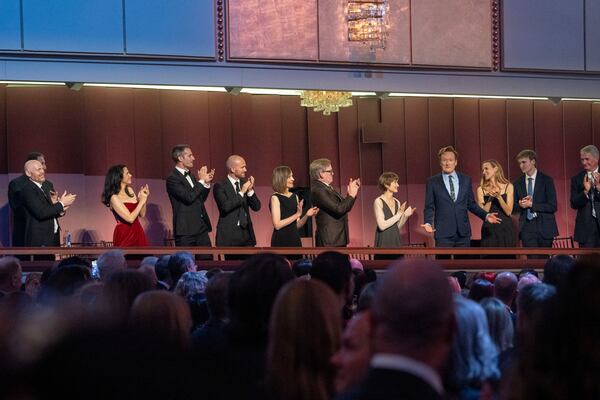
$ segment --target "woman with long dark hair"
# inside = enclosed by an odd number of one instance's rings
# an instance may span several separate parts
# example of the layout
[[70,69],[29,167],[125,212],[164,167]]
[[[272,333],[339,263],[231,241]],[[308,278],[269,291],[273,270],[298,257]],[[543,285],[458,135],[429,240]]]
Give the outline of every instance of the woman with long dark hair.
[[146,211],[146,205],[149,194],[149,189],[147,185],[142,186],[137,196],[131,187],[132,175],[125,165],[116,165],[109,168],[105,180],[104,190],[102,194],[102,203],[111,209],[116,219],[117,224],[113,234],[113,245],[116,247],[125,247],[146,246],[148,245],[145,233],[139,221],[139,216],[144,216]]

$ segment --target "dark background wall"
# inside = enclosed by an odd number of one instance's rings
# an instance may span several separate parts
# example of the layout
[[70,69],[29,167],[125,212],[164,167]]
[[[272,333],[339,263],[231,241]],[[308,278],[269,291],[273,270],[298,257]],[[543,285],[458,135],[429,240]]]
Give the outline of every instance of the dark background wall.
[[[555,105],[548,101],[429,98],[354,99],[354,105],[328,117],[300,107],[298,97],[256,95],[135,89],[84,88],[78,92],[62,87],[7,87],[0,86],[0,193],[2,243],[8,245],[6,194],[7,181],[21,171],[26,153],[33,150],[45,152],[49,166],[48,175],[60,191],[63,187],[81,194],[77,205],[62,222],[81,237],[110,240],[114,223],[110,214],[99,202],[104,173],[111,164],[124,163],[133,171],[137,185],[150,182],[155,215],[146,224],[147,229],[152,225],[152,241],[158,245],[171,227],[171,212],[162,180],[174,166],[168,153],[174,144],[185,142],[191,145],[199,166],[206,164],[217,169],[217,180],[224,177],[224,162],[229,154],[238,153],[245,157],[251,174],[256,177],[263,208],[256,217],[259,245],[268,245],[271,231],[268,203],[272,168],[283,163],[294,170],[297,186],[309,186],[308,165],[312,159],[326,157],[332,159],[336,185],[345,187],[349,178],[361,177],[363,187],[357,203],[350,216],[351,245],[371,245],[375,226],[372,210],[373,199],[379,194],[375,184],[381,172],[391,170],[399,174],[401,186],[399,197],[417,208],[417,214],[411,218],[405,231],[405,242],[430,241],[421,230],[425,180],[439,170],[436,153],[441,146],[454,143],[460,154],[458,168],[478,182],[480,163],[489,157],[499,160],[510,178],[515,179],[520,172],[514,158],[522,148],[534,148],[538,153],[538,167],[555,178],[559,207],[557,217],[561,235],[572,235],[575,214],[569,207],[569,178],[579,170],[579,148],[600,140],[600,105],[587,102],[565,102]],[[211,197],[208,211],[216,223],[217,212]],[[474,237],[479,237],[480,222],[472,218]]]

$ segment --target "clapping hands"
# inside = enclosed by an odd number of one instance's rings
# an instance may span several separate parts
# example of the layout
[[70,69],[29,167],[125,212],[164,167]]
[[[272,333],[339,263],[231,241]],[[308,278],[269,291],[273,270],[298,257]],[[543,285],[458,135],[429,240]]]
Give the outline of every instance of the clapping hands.
[[139,189],[138,196],[139,201],[146,201],[150,193],[149,188],[150,187],[147,184],[143,186]]
[[360,178],[354,180],[351,178],[348,185],[347,189],[348,195],[353,196],[351,197],[356,197],[361,184],[360,179]]
[[204,182],[204,183],[208,184],[213,180],[215,172],[214,168],[210,170],[210,173],[208,170],[207,166],[202,166],[198,172],[198,179]]

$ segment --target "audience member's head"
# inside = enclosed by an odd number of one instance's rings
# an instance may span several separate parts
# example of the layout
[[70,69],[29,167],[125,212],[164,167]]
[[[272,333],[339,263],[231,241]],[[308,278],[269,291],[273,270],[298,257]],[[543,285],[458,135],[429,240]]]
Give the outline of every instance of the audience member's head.
[[370,312],[360,312],[349,320],[342,335],[340,350],[333,356],[332,361],[337,368],[335,384],[336,392],[341,393],[348,391],[357,386],[366,376],[372,352],[371,341],[371,333]]
[[0,259],[0,292],[9,293],[19,291],[21,287],[21,282],[22,270],[21,265],[19,261],[16,257],[9,256],[5,256]]
[[397,354],[417,360],[439,371],[444,364],[451,345],[454,331],[454,314],[451,290],[446,275],[438,265],[425,259],[408,259],[394,262],[385,274],[384,278],[378,285],[372,309],[374,328],[374,352]]
[[71,296],[82,286],[91,280],[90,270],[83,266],[75,265],[70,265],[59,268],[53,270],[47,280],[42,286],[40,293],[40,301],[46,302],[60,299],[62,297],[67,297]]
[[477,279],[472,283],[468,298],[476,302],[480,302],[483,299],[487,297],[494,297],[494,285],[490,281],[483,279]]
[[153,265],[145,264],[141,264],[137,270],[145,275],[151,280],[152,286],[154,288],[156,288],[158,284],[158,279],[156,273],[155,266]]
[[509,311],[507,307],[503,302],[496,298],[491,297],[483,299],[480,304],[484,309],[487,319],[490,337],[495,344],[499,352],[505,351],[513,346],[514,329],[512,319]]
[[225,320],[227,317],[227,302],[228,290],[230,275],[222,273],[214,276],[207,281],[205,292],[209,315],[213,319]]
[[187,298],[197,294],[204,294],[208,280],[205,271],[200,271],[196,272],[186,272],[182,275],[178,281],[174,290],[175,294],[187,299]]
[[328,285],[337,295],[340,300],[342,308],[350,300],[353,293],[353,287],[352,270],[350,260],[348,256],[334,251],[329,251],[319,254],[313,261],[310,274],[312,279],[316,279],[321,281]]
[[494,292],[496,297],[509,307],[512,307],[513,302],[516,295],[518,280],[515,274],[511,272],[506,271],[498,274],[494,282]]
[[[600,391],[600,382],[598,378],[598,367],[600,363],[600,292],[600,258],[598,253],[591,258],[585,258],[579,261],[571,268],[563,282],[558,284],[556,295],[544,304],[540,312],[535,315],[531,325],[531,331],[523,336],[521,356],[518,361],[511,384],[511,399],[547,399],[551,400],[568,399],[596,399]],[[535,290],[532,286],[527,290]]]
[[310,273],[310,272],[312,265],[312,261],[309,259],[304,258],[294,261],[294,262],[292,266],[292,269],[296,277],[307,277]]
[[109,278],[111,274],[119,270],[125,269],[127,266],[123,251],[118,249],[114,249],[104,253],[98,258],[97,263],[101,281],[105,281]]
[[73,265],[83,266],[84,267],[91,270],[91,261],[88,259],[77,256],[72,256],[70,257],[64,258],[59,261],[56,267],[56,268],[60,268]]
[[461,288],[462,289],[464,289],[466,287],[467,279],[467,275],[466,271],[456,271],[452,273],[451,276],[456,278]]
[[529,274],[534,275],[534,276],[539,278],[539,274],[538,273],[535,269],[531,268],[524,268],[520,270],[517,275],[518,279],[520,280],[523,275]]
[[155,265],[155,271],[157,278],[159,282],[158,286],[162,289],[170,289],[174,284],[173,280],[169,271],[168,265],[171,255],[162,255],[158,260]]
[[530,285],[539,283],[541,282],[539,278],[535,275],[528,273],[526,273],[521,276],[517,285],[517,292],[520,293],[525,287]]
[[36,299],[41,288],[41,273],[32,272],[26,275],[25,281],[23,285],[24,286],[24,290],[32,299]]
[[339,347],[341,324],[341,315],[336,305],[336,294],[323,283],[316,280],[294,280],[285,286],[280,292],[274,304],[269,331],[269,341],[267,361],[268,381],[275,398],[297,400],[309,399],[320,400],[330,400],[334,394],[335,367],[330,360]]
[[76,296],[78,296],[80,303],[84,310],[88,312],[93,313],[97,312],[99,309],[103,291],[104,283],[96,281],[90,281],[79,288],[76,293]]
[[272,306],[279,291],[285,284],[295,278],[284,257],[270,253],[263,253],[252,256],[243,262],[241,268],[231,275],[229,284],[228,303],[230,314],[230,328],[233,334],[242,334],[248,337],[266,338]]
[[370,310],[372,306],[375,296],[377,286],[377,282],[370,282],[364,286],[362,290],[358,299],[358,305],[357,310],[358,312]]
[[450,393],[459,394],[468,388],[476,388],[487,381],[500,378],[496,358],[499,352],[490,337],[486,315],[481,305],[472,300],[459,296],[454,296],[454,301],[456,318],[457,334],[450,355],[446,375],[446,386]]
[[146,256],[148,257],[144,257],[140,263],[140,268],[146,266],[148,266],[154,268],[159,258],[155,256]]
[[184,299],[177,295],[166,291],[155,291],[142,292],[135,300],[132,304],[129,322],[132,327],[139,330],[145,334],[154,336],[167,344],[179,349],[185,349],[189,347],[191,343],[191,337],[190,332],[192,325],[192,321],[189,308]]
[[125,323],[129,316],[131,306],[136,298],[139,294],[153,289],[151,281],[146,275],[136,270],[121,269],[112,273],[104,283],[103,292],[103,299],[105,310],[109,316],[113,317],[116,323]]
[[173,290],[182,275],[187,272],[195,272],[197,268],[196,263],[194,257],[191,253],[185,252],[177,252],[170,257],[168,264],[168,269],[173,283],[170,290]]
[[209,280],[213,277],[224,272],[223,269],[216,267],[214,267],[212,268],[206,272],[206,278]]
[[545,284],[538,281],[537,283],[529,284],[520,289],[517,300],[517,327],[520,334],[528,334],[531,330],[532,324],[537,314],[540,313],[546,303],[556,295],[556,286]]
[[549,258],[545,263],[544,270],[543,283],[549,284],[558,287],[565,281],[570,270],[572,269],[576,262],[574,258],[568,255],[557,255]]

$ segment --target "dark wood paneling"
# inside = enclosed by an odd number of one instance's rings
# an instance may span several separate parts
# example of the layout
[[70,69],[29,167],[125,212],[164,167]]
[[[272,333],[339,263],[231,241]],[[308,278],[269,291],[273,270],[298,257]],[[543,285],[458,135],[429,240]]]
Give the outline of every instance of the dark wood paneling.
[[495,99],[481,99],[479,102],[479,115],[480,135],[481,161],[489,159],[494,159],[498,161],[503,168],[505,174],[509,179],[508,172],[510,163],[515,163],[514,159],[509,159],[508,154],[506,130],[506,104],[505,100]]
[[163,167],[162,163],[163,159],[163,151],[160,107],[161,107],[159,91],[142,90],[134,91],[134,142],[135,166],[134,171],[137,177],[160,179],[162,176]]
[[[325,158],[329,159],[335,172],[333,185],[339,187],[341,174],[339,150],[341,145],[338,142],[338,115],[334,114],[329,116],[325,116],[321,113],[315,112],[311,109],[307,110],[308,148],[309,162],[319,158]],[[349,109],[343,109],[345,115]]]
[[[528,100],[508,100],[506,108],[507,120],[508,154],[508,159],[514,160],[517,154],[524,149],[531,149],[535,148],[534,126],[533,119],[533,102]],[[520,170],[515,169],[518,167],[515,163],[509,163],[507,170],[508,177],[517,176]]]
[[[563,124],[562,113],[562,104],[556,105],[549,102],[542,102],[534,101],[535,127],[535,136],[537,159],[537,167],[545,173],[553,177],[557,194],[557,200],[559,204],[568,204],[569,198],[569,184],[568,179],[565,175],[564,163],[556,161],[564,159],[564,141],[562,129]],[[561,208],[556,214],[557,222],[561,235],[565,235],[568,230],[568,216],[566,208]]]
[[[454,109],[455,117],[456,146],[459,153],[459,162],[457,168],[459,171],[470,176],[472,180],[472,191],[478,186],[480,174],[480,164],[481,162],[479,132],[479,107],[478,100],[472,99],[455,99]],[[471,222],[472,232],[473,238],[480,238],[481,220],[473,214],[469,213],[469,218]]]
[[593,103],[592,106],[592,142],[596,144],[600,143],[600,103]]
[[[430,148],[428,130],[428,114],[427,99],[423,98],[406,98],[404,110],[406,143],[406,167],[408,200],[408,204],[418,207],[420,211],[408,221],[411,242],[423,242],[427,241],[432,244],[432,238],[424,232],[420,226],[423,222],[423,206],[425,198],[425,184],[431,173],[429,160]],[[439,168],[434,172],[435,173],[439,172]]]
[[583,147],[592,143],[591,108],[591,104],[584,102],[569,102],[563,102],[563,126],[565,149],[565,154],[564,159],[566,176],[569,178],[577,173],[581,170],[580,157],[580,149]]
[[428,129],[429,133],[431,154],[430,155],[430,168],[432,172],[439,169],[439,160],[437,154],[437,150],[446,146],[455,144],[453,106],[453,100],[448,98],[430,98],[428,101]]
[[233,150],[232,119],[232,96],[227,93],[211,93],[209,96],[209,141],[210,157],[209,168],[214,168],[216,172],[215,180],[220,180],[224,178],[225,174],[225,161],[228,156],[232,154]]
[[[382,172],[382,152],[380,143],[363,143],[363,137],[360,137],[360,148],[359,152],[360,162],[360,175],[362,184],[367,185],[376,185],[378,178]],[[380,103],[380,99],[357,99],[358,125],[359,132],[362,127],[380,123],[381,116]]]
[[300,187],[306,187],[310,186],[309,171],[308,148],[307,123],[307,108],[299,106],[299,98],[290,96],[281,96],[281,120],[282,162],[290,167],[294,174],[295,182],[295,186]]
[[209,131],[208,116],[208,93],[193,92],[164,91],[161,95],[161,110],[163,153],[163,174],[167,175],[173,168],[174,163],[171,159],[170,152],[173,146],[184,143],[190,145],[195,158],[194,169],[198,169],[202,166],[207,165],[210,161]]
[[103,135],[106,141],[106,162],[107,166],[119,164],[125,164],[131,168],[135,166],[135,148],[134,131],[135,127],[133,107],[134,103],[133,89],[107,89],[105,108],[107,119],[104,123],[104,130]]
[[[470,176],[476,181],[479,178],[481,157],[480,152],[479,124],[478,105],[478,100],[472,99],[454,99],[454,124],[456,148],[459,153],[459,160],[457,168],[460,171]],[[435,149],[436,153],[437,156],[437,149]]]
[[98,88],[86,88],[83,92],[84,105],[83,122],[83,145],[85,149],[93,149],[93,151],[86,152],[87,155],[83,159],[84,166],[83,173],[89,176],[101,176],[106,173],[108,166],[106,157],[107,153],[107,145],[104,124],[110,117],[107,113],[106,104],[107,90]]
[[280,96],[268,95],[261,95],[259,96],[251,96],[252,100],[252,130],[251,135],[245,138],[246,146],[240,151],[242,156],[246,159],[249,171],[257,180],[257,185],[270,187],[272,182],[272,174],[273,168],[283,163],[282,156],[282,132],[281,115]]
[[81,150],[80,122],[81,110],[80,94],[60,87],[47,87],[41,88],[20,87],[16,88],[8,88],[6,97],[8,166],[10,171],[21,172],[27,152],[38,151],[45,154],[50,174],[59,171],[69,173],[81,171],[81,160],[77,157],[73,157],[73,149]]

